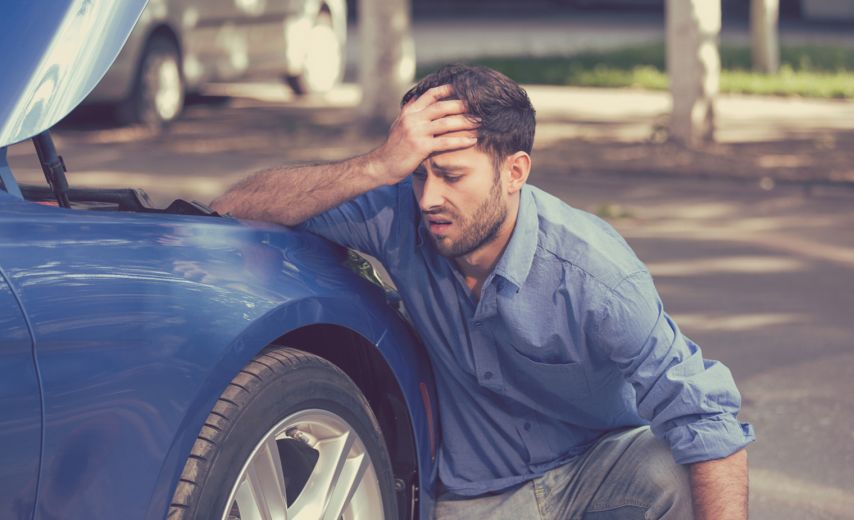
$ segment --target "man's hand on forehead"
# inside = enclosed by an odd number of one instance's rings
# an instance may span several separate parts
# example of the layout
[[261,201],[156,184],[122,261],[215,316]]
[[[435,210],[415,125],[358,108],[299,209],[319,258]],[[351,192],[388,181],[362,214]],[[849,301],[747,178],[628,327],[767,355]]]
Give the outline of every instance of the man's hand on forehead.
[[[408,109],[420,111],[432,120],[433,137],[444,136],[443,139],[448,138],[445,134],[454,132],[475,130],[480,122],[466,114],[466,107],[463,101],[456,99],[452,99],[454,92],[452,85],[443,85],[428,90],[419,97],[412,100],[402,109],[402,113]],[[445,151],[457,148],[464,148],[471,145],[466,145],[467,141],[457,141],[451,140],[445,142],[452,147],[444,148],[438,148],[433,151]],[[457,137],[476,137],[476,131],[466,136],[458,135]],[[452,146],[458,142],[463,146]]]
[[419,97],[411,100],[404,105],[398,118],[392,125],[386,142],[371,153],[374,164],[380,170],[376,172],[387,184],[393,184],[401,180],[418,167],[421,162],[434,153],[472,147],[478,142],[476,132],[479,122],[467,115],[465,105],[461,100],[447,99],[455,94],[451,85],[442,85],[428,90]]

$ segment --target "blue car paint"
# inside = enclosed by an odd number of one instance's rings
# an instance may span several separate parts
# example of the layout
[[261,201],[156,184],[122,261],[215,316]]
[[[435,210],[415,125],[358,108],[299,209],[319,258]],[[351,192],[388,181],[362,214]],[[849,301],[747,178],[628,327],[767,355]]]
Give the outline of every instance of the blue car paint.
[[35,501],[41,446],[41,400],[33,354],[33,346],[30,333],[16,297],[0,271],[0,329],[0,366],[3,372],[0,378],[0,475],[0,510],[4,518],[23,519],[31,518]]
[[[231,378],[267,344],[291,330],[310,324],[329,323],[348,328],[377,345],[400,385],[408,408],[417,445],[422,518],[430,517],[433,464],[428,427],[419,384],[432,388],[428,360],[407,328],[385,302],[384,292],[342,266],[342,250],[316,237],[280,227],[204,217],[69,210],[24,202],[0,191],[0,263],[31,321],[44,392],[44,459],[35,518],[162,518],[189,451],[210,409]],[[27,417],[23,408],[16,408],[16,421]],[[0,500],[7,500],[8,490],[0,487]],[[38,395],[30,376],[30,396]]]

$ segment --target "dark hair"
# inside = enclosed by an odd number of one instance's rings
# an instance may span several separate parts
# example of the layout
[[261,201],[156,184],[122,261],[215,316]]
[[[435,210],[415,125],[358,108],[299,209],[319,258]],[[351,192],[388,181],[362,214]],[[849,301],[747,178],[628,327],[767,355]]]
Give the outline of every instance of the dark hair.
[[446,84],[452,84],[455,94],[449,99],[461,99],[467,108],[467,115],[478,118],[480,122],[478,129],[478,148],[491,154],[496,168],[501,160],[518,151],[531,153],[535,129],[535,111],[525,90],[517,83],[501,73],[487,67],[459,65],[447,65],[423,78],[403,96],[402,105],[420,96],[429,89]]

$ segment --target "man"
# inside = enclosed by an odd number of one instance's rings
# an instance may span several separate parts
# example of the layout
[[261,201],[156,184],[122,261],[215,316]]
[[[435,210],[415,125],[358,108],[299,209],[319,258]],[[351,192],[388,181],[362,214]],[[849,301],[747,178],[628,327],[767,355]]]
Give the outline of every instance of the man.
[[703,360],[699,347],[684,336],[664,311],[647,269],[610,225],[527,184],[535,123],[534,111],[523,88],[491,69],[451,66],[430,74],[404,96],[401,113],[384,144],[368,154],[335,164],[267,170],[244,181],[213,203],[217,210],[242,217],[295,225],[380,258],[397,284],[408,311],[427,346],[436,377],[442,437],[437,469],[444,491],[437,505],[437,518],[546,519],[685,519],[695,517],[709,519],[747,518],[747,461],[744,447],[754,438],[751,427],[735,419],[741,400],[728,369],[718,362]]

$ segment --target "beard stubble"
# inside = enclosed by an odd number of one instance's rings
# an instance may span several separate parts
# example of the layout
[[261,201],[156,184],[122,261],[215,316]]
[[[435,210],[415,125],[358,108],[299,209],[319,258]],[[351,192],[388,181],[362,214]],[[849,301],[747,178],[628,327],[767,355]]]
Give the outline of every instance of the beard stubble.
[[460,231],[460,237],[457,241],[453,242],[446,237],[440,238],[432,237],[439,253],[448,258],[455,258],[467,255],[493,241],[496,237],[499,230],[507,217],[507,206],[501,200],[501,186],[500,179],[497,174],[488,197],[473,213],[469,219],[452,213],[455,222],[459,223]]

